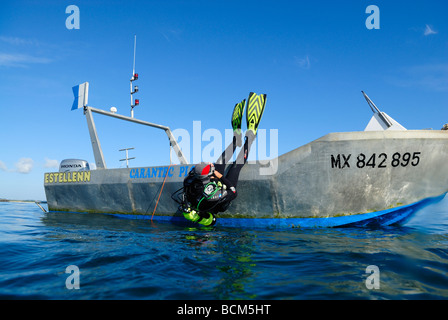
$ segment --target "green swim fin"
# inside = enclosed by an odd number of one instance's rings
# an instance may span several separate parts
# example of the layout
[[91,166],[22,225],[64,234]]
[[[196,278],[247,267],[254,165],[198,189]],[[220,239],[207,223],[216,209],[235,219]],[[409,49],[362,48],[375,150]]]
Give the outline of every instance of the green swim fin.
[[235,105],[231,121],[233,130],[237,135],[241,134],[241,128],[242,118],[245,107],[246,100],[244,98],[241,102]]
[[248,130],[252,130],[255,135],[257,132],[258,126],[264,111],[266,102],[266,94],[262,94],[258,95],[255,93],[251,92],[249,95],[247,111],[247,126]]

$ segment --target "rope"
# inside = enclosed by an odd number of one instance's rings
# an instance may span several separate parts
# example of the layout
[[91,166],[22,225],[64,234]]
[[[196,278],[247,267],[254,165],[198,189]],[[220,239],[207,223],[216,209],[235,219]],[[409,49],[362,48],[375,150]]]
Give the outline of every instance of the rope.
[[170,162],[169,168],[168,166],[167,172],[164,179],[159,195],[153,212],[152,214],[151,221],[153,220],[153,217],[156,211],[158,204],[159,201],[165,184],[166,180],[168,176],[169,171],[172,165]]

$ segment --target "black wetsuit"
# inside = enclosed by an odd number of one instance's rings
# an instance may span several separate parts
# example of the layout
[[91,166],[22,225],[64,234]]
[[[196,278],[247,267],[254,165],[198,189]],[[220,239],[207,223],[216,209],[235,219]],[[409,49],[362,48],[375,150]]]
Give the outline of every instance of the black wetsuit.
[[[255,138],[254,132],[247,130],[243,147],[235,160],[225,174],[226,166],[233,155],[237,146],[237,139],[234,135],[232,143],[224,150],[221,156],[214,165],[216,170],[223,175],[220,179],[213,175],[205,182],[197,180],[195,181],[193,177],[184,179],[184,186],[187,182],[188,186],[186,188],[187,198],[193,206],[192,209],[196,210],[199,214],[209,212],[214,214],[226,211],[232,201],[237,197],[237,193],[236,189],[241,169],[246,164],[251,145]],[[204,189],[209,184],[214,196],[204,197]]]

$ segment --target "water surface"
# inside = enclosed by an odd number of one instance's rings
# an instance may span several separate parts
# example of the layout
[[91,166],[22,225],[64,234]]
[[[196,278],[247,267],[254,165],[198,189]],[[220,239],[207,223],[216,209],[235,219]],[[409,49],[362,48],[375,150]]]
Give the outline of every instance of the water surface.
[[[265,230],[216,227],[212,230],[196,229],[163,222],[152,222],[148,220],[129,220],[101,214],[43,213],[34,203],[0,203],[0,299],[160,299],[200,300],[231,299],[443,299],[448,299],[448,198],[440,202],[420,211],[406,225],[371,229],[357,228]],[[67,289],[66,280],[73,274],[65,272],[68,266],[76,266],[79,270],[79,289]],[[367,266],[377,266],[379,273],[379,289],[369,289],[366,282],[371,274],[366,272]]]

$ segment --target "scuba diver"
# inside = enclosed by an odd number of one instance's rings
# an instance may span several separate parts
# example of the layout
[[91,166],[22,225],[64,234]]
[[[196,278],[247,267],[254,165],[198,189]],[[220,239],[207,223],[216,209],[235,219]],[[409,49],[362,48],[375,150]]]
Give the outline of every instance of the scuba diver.
[[[259,123],[263,114],[266,102],[266,94],[257,95],[251,91],[248,100],[246,117],[247,127],[243,146],[241,127],[242,119],[246,103],[246,99],[235,105],[231,120],[233,131],[233,138],[231,143],[224,151],[218,160],[214,163],[201,163],[192,168],[183,183],[183,187],[172,195],[178,194],[179,201],[172,198],[180,204],[179,209],[187,220],[206,226],[213,226],[216,222],[216,213],[226,211],[230,204],[237,196],[237,185],[240,172],[247,160],[251,145],[255,139]],[[234,153],[237,146],[242,148],[236,159],[225,175],[225,168]]]

